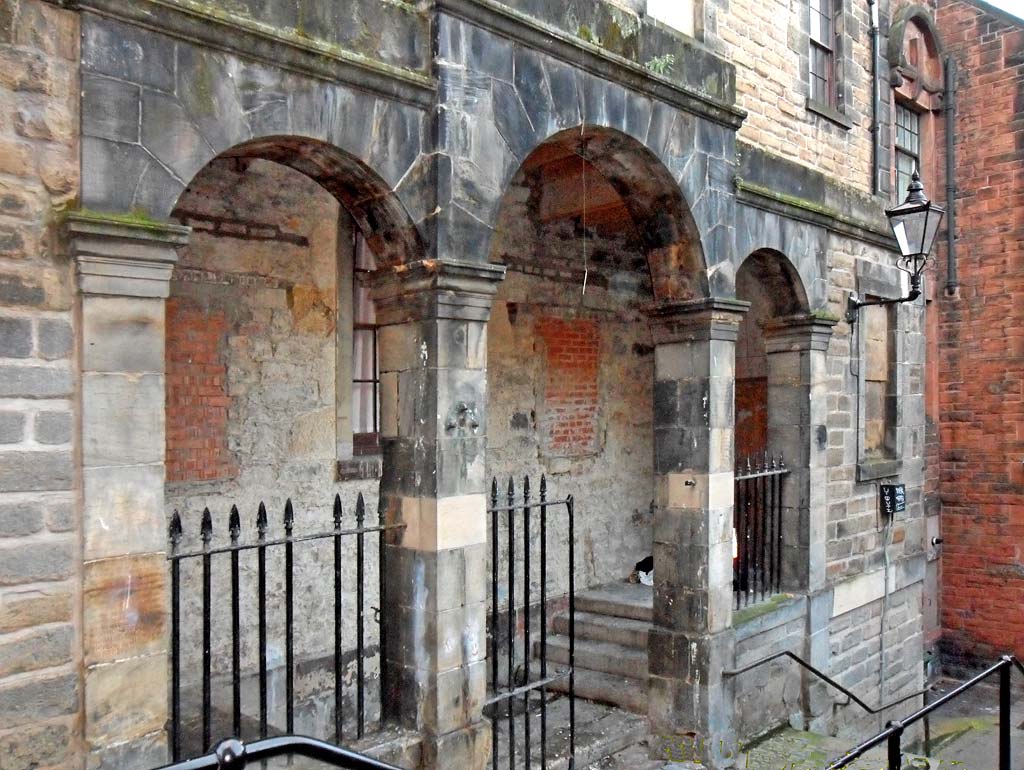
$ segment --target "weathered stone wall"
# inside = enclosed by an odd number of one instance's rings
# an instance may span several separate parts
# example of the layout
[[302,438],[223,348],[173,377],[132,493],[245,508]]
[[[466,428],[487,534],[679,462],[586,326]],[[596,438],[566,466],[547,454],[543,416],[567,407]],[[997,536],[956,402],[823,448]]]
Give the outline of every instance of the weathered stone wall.
[[[923,497],[925,429],[924,420],[924,363],[923,306],[920,302],[899,306],[897,313],[896,358],[898,403],[896,420],[897,450],[893,459],[899,463],[890,467],[881,479],[870,477],[873,472],[865,456],[863,428],[859,428],[858,399],[859,379],[868,359],[862,349],[864,315],[856,327],[842,322],[836,328],[829,350],[828,401],[828,571],[833,582],[882,567],[884,534],[878,512],[878,482],[896,478],[907,485],[907,512],[898,515],[892,527],[891,550],[894,559],[923,554],[925,543],[925,525]],[[830,245],[830,309],[838,315],[842,310],[846,290],[869,294],[873,275],[882,275],[881,286],[889,286],[888,293],[898,292],[901,282],[882,251],[850,239],[834,238]]]
[[[741,740],[749,739],[789,721],[799,724],[803,714],[802,673],[797,664],[787,659],[782,659],[753,670],[735,680],[735,712],[737,716],[737,732]],[[787,650],[803,657],[806,629],[806,598],[781,596],[767,602],[735,612],[734,619],[736,634],[736,667],[740,668],[768,656]]]
[[[339,259],[352,260],[352,242],[339,244],[339,217],[348,218],[333,197],[305,175],[268,161],[220,160],[201,171],[178,202],[174,216],[194,229],[172,277],[167,323],[167,511],[180,510],[186,530],[182,550],[198,545],[201,513],[207,505],[214,514],[214,545],[226,545],[229,508],[236,504],[241,512],[243,542],[255,541],[257,504],[266,502],[270,519],[269,538],[284,536],[283,513],[286,497],[294,501],[296,535],[331,531],[333,496],[342,495],[345,529],[354,528],[356,495],[364,494],[369,524],[377,521],[377,480],[337,483],[336,374]],[[333,550],[329,541],[295,546],[295,655],[299,663],[300,721],[310,733],[329,736],[328,679],[317,668],[327,665],[333,652]],[[273,670],[284,661],[283,548],[270,550],[269,655]],[[194,559],[183,568],[183,650],[201,649],[199,564]],[[344,539],[344,649],[349,652],[346,664],[354,669],[355,623],[355,538]],[[377,606],[376,537],[367,539],[367,641],[371,657],[376,654],[377,632],[370,606]],[[214,618],[228,618],[230,587],[227,557],[218,557],[214,575]],[[243,611],[246,618],[256,618],[256,568],[254,551],[242,556]],[[230,661],[230,624],[217,621],[214,636],[215,661]],[[254,623],[244,629],[243,670],[255,673],[258,659]],[[273,690],[271,722],[283,725],[283,680]],[[195,686],[200,670],[190,665],[183,675],[187,685]],[[249,682],[243,709],[251,715],[256,713]],[[226,700],[215,703],[226,711],[230,705],[228,688],[221,688]],[[369,674],[376,677],[376,663],[370,660]],[[217,668],[215,675],[228,675],[228,668]]]
[[0,758],[3,767],[80,767],[81,744],[79,735],[81,638],[76,628],[81,590],[75,499],[74,363],[73,274],[58,237],[59,211],[78,194],[78,22],[77,15],[34,0],[0,1]]
[[[614,310],[614,298],[599,289],[589,289],[586,301],[581,303],[578,285],[562,284],[511,271],[499,292],[489,327],[488,365],[490,429],[487,458],[488,474],[499,477],[499,493],[510,473],[520,478],[529,473],[536,485],[541,474],[547,474],[549,496],[561,498],[572,493],[576,501],[579,588],[626,578],[638,560],[650,554],[653,487],[653,430],[652,426],[653,358],[649,330],[643,320]],[[564,443],[547,439],[545,423],[551,396],[547,391],[554,366],[543,330],[554,325],[586,329],[597,353],[593,397],[580,399],[589,403],[588,415],[575,414],[571,430],[584,432],[588,440]],[[567,591],[566,548],[552,545],[549,589],[553,595]],[[562,509],[549,517],[549,543],[563,543],[566,524]],[[562,370],[557,376],[571,379],[574,373]]]
[[[924,666],[921,651],[923,640],[922,605],[923,596],[922,569],[916,581],[901,588],[900,581],[887,598],[878,599],[833,617],[830,627],[830,644],[832,659],[832,671],[837,680],[874,708],[921,689]],[[854,740],[884,728],[886,721],[907,713],[914,708],[911,702],[874,716],[865,714],[856,704],[835,707],[839,734]]]
[[704,42],[736,64],[737,104],[749,113],[737,136],[778,156],[790,159],[834,177],[859,190],[871,191],[871,82],[868,3],[843,4],[846,33],[843,38],[845,49],[840,51],[842,123],[805,107],[809,94],[808,62],[810,50],[808,39],[809,16],[807,3],[791,3],[786,0],[744,0],[727,3],[705,0],[702,24]]

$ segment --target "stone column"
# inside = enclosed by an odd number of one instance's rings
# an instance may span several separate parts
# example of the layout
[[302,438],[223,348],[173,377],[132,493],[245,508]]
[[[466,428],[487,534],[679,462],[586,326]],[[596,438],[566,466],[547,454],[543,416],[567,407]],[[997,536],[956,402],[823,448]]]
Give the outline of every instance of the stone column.
[[[783,486],[783,590],[808,594],[808,607],[805,658],[820,670],[828,672],[830,655],[828,625],[831,614],[831,598],[826,576],[828,432],[827,350],[836,321],[805,315],[772,320],[764,325],[764,335],[768,364],[769,447],[783,454],[790,473]],[[807,718],[817,727],[823,727],[817,720],[827,719],[831,712],[830,692],[819,680],[803,671],[804,702]],[[833,465],[843,464],[847,460],[840,458]]]
[[486,380],[487,324],[494,295],[505,269],[494,265],[445,261],[424,261],[379,277],[374,293],[380,329],[382,471],[381,502],[389,523],[402,523],[405,529],[393,533],[386,554],[386,593],[383,622],[389,633],[385,648],[386,708],[405,726],[425,733],[422,767],[481,770],[489,760],[490,732],[481,715],[486,693],[486,639],[487,553],[485,451],[487,384]]
[[168,664],[166,522],[163,506],[165,438],[165,302],[177,248],[187,242],[189,228],[72,214],[65,224],[78,275],[81,391],[80,421],[83,573],[82,636],[84,672],[84,733],[91,768],[149,767],[167,761],[165,728],[168,712]]
[[656,347],[654,413],[655,438],[656,508],[654,526],[655,595],[654,624],[649,636],[649,712],[653,735],[652,752],[655,757],[677,761],[698,760],[715,769],[732,766],[736,752],[731,683],[721,676],[733,664],[735,640],[731,628],[734,471],[734,386],[735,346],[740,319],[750,304],[733,300],[714,299],[659,307],[651,313]]

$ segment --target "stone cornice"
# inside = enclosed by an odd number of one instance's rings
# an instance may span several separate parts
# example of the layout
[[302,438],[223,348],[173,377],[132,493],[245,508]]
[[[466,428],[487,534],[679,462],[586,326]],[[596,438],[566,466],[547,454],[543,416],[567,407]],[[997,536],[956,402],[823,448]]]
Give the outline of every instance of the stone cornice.
[[[737,130],[747,116],[745,111],[710,95],[659,76],[635,62],[492,0],[434,0],[434,7],[443,12],[513,41],[555,57],[570,65],[638,92],[682,110]],[[722,60],[722,67],[733,66]]]
[[716,340],[733,341],[737,339],[740,322],[750,307],[750,302],[729,298],[713,297],[691,301],[659,303],[649,306],[645,311],[650,321],[655,343],[661,343],[698,340]]
[[80,292],[84,294],[162,298],[168,297],[170,279],[177,260],[176,249],[188,243],[191,228],[130,217],[111,216],[84,212],[75,212],[65,215],[63,226],[69,245],[70,253],[76,264]]
[[444,319],[487,321],[495,294],[506,273],[505,266],[488,263],[448,260],[423,260],[376,272],[369,280],[379,319],[384,325],[431,318]]
[[895,252],[898,246],[891,234],[870,223],[850,217],[839,210],[819,203],[794,197],[746,180],[738,176],[734,179],[739,203],[827,229],[832,232],[866,242]]
[[235,54],[280,68],[323,80],[338,82],[423,109],[431,109],[436,99],[436,84],[427,73],[394,66],[348,51],[341,47],[292,34],[269,25],[232,15],[222,10],[220,4],[187,0],[47,0],[64,7],[109,17],[207,47]]
[[765,340],[766,352],[770,354],[804,350],[826,351],[834,329],[838,323],[838,319],[810,314],[773,319],[761,324]]

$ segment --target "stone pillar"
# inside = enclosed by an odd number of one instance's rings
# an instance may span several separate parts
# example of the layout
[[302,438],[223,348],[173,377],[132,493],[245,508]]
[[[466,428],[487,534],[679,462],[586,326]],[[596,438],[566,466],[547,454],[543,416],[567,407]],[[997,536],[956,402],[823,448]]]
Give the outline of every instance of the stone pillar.
[[489,760],[490,732],[481,712],[486,695],[486,654],[487,538],[485,461],[487,324],[494,295],[505,269],[494,265],[445,261],[426,261],[380,276],[374,290],[380,330],[382,471],[381,502],[389,523],[402,523],[405,529],[393,532],[386,553],[386,593],[383,622],[389,633],[384,654],[388,716],[425,735],[422,767],[481,770]]
[[734,471],[734,385],[735,345],[740,319],[750,304],[733,300],[713,299],[658,307],[651,313],[656,352],[654,409],[656,494],[653,549],[655,566],[654,624],[649,636],[649,712],[653,735],[652,752],[655,757],[677,761],[698,760],[715,769],[732,766],[736,752],[731,683],[721,673],[733,666],[735,639],[731,629]]
[[84,676],[84,737],[89,750],[89,769],[154,766],[166,761],[166,724],[168,712],[168,664],[166,522],[163,506],[165,439],[165,303],[177,248],[187,242],[189,228],[71,214],[65,224],[77,270],[81,398],[80,420],[83,575],[82,633]]
[[[805,658],[820,670],[828,672],[830,655],[828,625],[831,614],[831,596],[826,576],[828,432],[827,350],[836,321],[805,315],[772,320],[764,325],[764,335],[768,364],[769,447],[783,454],[790,473],[783,486],[783,590],[808,594],[808,607]],[[828,689],[816,678],[803,671],[804,704],[807,717],[816,728],[824,726],[818,721],[831,715],[831,699]],[[844,464],[847,459],[839,458],[832,466]]]

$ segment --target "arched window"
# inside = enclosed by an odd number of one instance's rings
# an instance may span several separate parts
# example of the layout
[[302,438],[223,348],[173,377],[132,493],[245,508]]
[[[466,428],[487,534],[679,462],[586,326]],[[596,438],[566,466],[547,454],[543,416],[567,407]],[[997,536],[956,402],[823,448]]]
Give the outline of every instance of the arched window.
[[890,81],[893,86],[891,136],[893,151],[891,168],[892,200],[898,202],[904,199],[913,169],[918,168],[927,187],[931,191],[939,190],[937,156],[935,145],[944,89],[941,47],[930,14],[922,6],[911,6],[898,12],[891,29],[889,47]]

